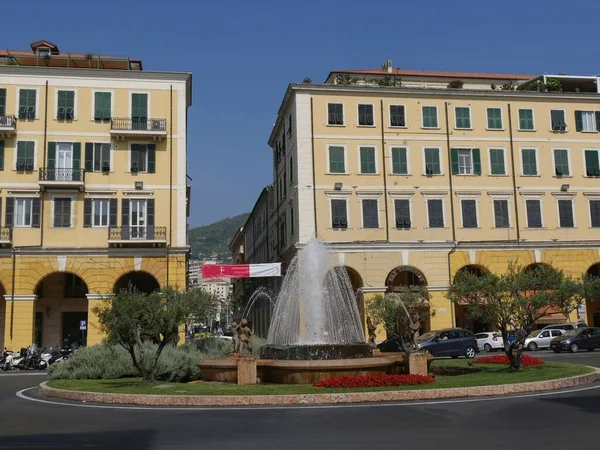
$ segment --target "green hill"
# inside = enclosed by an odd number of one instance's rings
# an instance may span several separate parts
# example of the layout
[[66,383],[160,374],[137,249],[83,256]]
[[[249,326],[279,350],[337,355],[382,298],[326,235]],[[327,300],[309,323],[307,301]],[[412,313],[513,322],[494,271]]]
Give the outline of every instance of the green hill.
[[229,249],[229,244],[238,229],[244,225],[249,215],[250,214],[242,214],[237,216],[225,219],[205,226],[193,228],[189,230],[189,244],[191,247],[191,255],[192,259],[216,259],[223,262],[229,262],[231,259],[231,253]]

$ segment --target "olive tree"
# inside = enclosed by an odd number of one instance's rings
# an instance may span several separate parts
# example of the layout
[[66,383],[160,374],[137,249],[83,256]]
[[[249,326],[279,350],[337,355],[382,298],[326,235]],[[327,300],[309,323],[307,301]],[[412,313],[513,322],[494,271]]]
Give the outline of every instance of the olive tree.
[[[98,318],[100,329],[105,335],[106,343],[120,345],[128,352],[135,367],[146,382],[154,382],[160,356],[164,348],[169,344],[175,345],[179,338],[179,326],[185,322],[190,315],[205,317],[213,311],[215,306],[215,298],[201,289],[195,289],[188,292],[179,292],[173,289],[167,289],[163,292],[157,292],[146,294],[130,287],[130,289],[121,291],[111,299],[106,299],[92,309]],[[157,344],[156,348],[144,344],[150,342]]]
[[[522,268],[511,262],[505,274],[499,275],[488,273],[478,275],[465,271],[458,273],[448,291],[447,296],[452,302],[465,306],[467,315],[475,320],[493,324],[502,334],[506,353],[512,369],[519,370],[522,366],[522,354],[526,338],[534,328],[537,321],[550,313],[561,311],[569,315],[583,300],[583,283],[566,276],[563,272],[545,264]],[[508,334],[509,330],[516,330],[516,338],[509,343]]]
[[398,339],[404,351],[409,353],[417,350],[420,330],[424,322],[434,315],[435,311],[431,310],[428,291],[425,287],[406,287],[395,293],[375,296],[368,304],[368,314],[371,319],[384,324],[388,337]]

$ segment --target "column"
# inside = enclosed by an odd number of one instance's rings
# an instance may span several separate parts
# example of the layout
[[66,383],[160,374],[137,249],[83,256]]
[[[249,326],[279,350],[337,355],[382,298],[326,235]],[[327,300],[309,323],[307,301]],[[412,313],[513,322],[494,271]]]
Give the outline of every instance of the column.
[[110,301],[114,294],[86,294],[88,301],[87,342],[87,346],[92,346],[101,343],[104,337],[103,333],[101,332],[97,315],[93,312],[94,308],[102,304],[106,301]]
[[5,325],[4,331],[5,335],[4,344],[6,348],[13,351],[17,351],[22,348],[32,345],[34,338],[35,315],[36,295],[3,295],[6,302]]

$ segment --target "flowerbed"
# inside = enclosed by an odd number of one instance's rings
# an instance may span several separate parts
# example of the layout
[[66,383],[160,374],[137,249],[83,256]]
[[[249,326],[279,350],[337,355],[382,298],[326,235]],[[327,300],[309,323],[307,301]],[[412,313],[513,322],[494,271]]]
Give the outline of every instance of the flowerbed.
[[317,382],[312,386],[323,388],[360,388],[383,387],[414,385],[433,383],[436,380],[432,377],[420,375],[407,374],[401,375],[382,375],[364,376],[350,377],[346,376]]
[[[498,364],[509,365],[510,363],[509,359],[507,355],[499,355],[495,356],[487,357],[477,359],[473,361],[476,364]],[[537,366],[544,365],[546,361],[527,355],[522,355],[522,366],[524,367]]]

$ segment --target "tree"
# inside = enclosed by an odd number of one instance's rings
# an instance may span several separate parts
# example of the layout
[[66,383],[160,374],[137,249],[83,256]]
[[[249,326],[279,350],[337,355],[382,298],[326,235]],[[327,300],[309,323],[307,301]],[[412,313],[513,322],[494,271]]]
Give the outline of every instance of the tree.
[[[106,299],[99,305],[93,308],[93,312],[97,315],[101,331],[106,335],[106,343],[120,345],[130,354],[134,366],[146,382],[154,382],[159,359],[163,350],[168,344],[176,345],[179,335],[179,326],[185,322],[189,316],[195,315],[200,317],[204,317],[214,310],[215,302],[213,296],[199,289],[194,289],[188,292],[178,292],[170,288],[160,293],[145,294],[131,287],[129,290],[121,290],[113,299]],[[144,345],[149,342],[157,344],[156,350],[152,347]]]
[[384,295],[378,295],[373,298],[368,307],[368,312],[371,318],[378,322],[383,323],[389,338],[395,338],[399,339],[403,349],[408,353],[418,350],[418,341],[420,330],[424,322],[436,313],[430,309],[429,297],[428,290],[424,287],[407,287],[402,289],[397,293],[391,293]]
[[[522,268],[510,263],[505,274],[499,275],[488,273],[479,276],[468,271],[462,271],[457,274],[447,294],[450,300],[466,307],[467,315],[476,320],[493,324],[502,333],[505,349],[512,369],[519,370],[522,366],[522,354],[525,340],[534,328],[537,321],[550,313],[560,311],[570,314],[583,300],[583,283],[566,276],[563,272],[545,264]],[[513,329],[517,331],[514,341],[509,342],[508,332]]]

